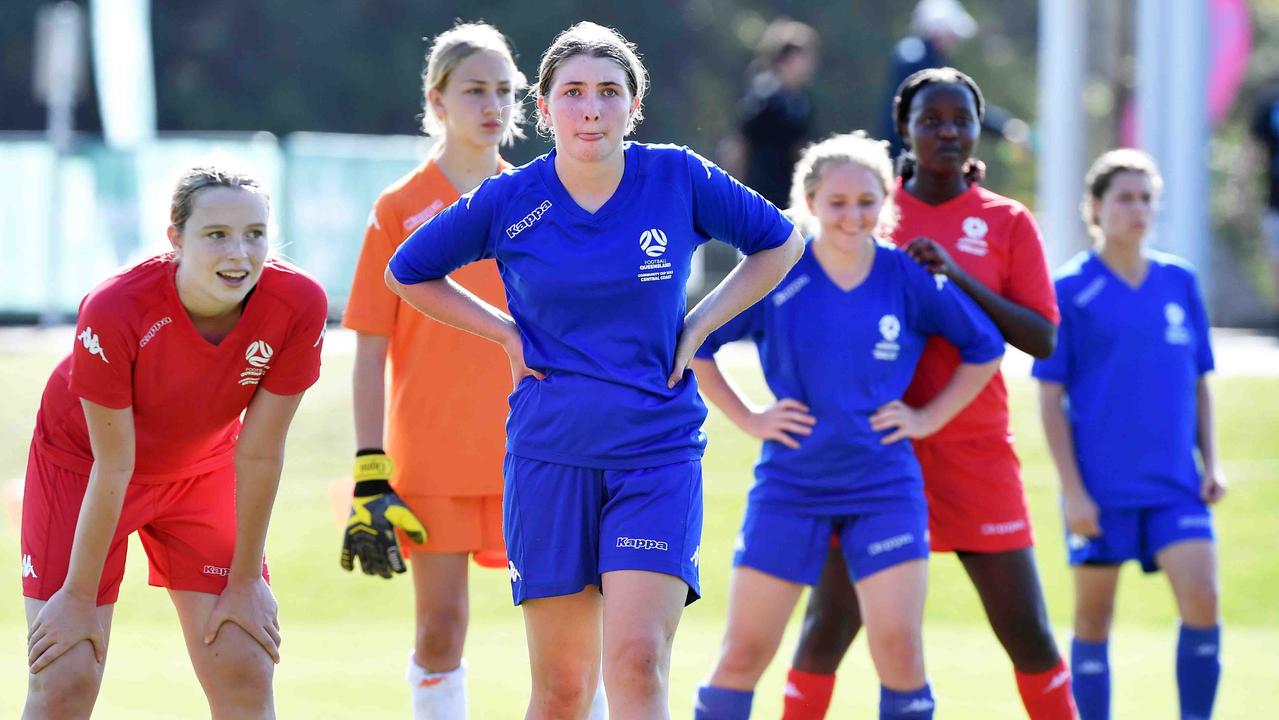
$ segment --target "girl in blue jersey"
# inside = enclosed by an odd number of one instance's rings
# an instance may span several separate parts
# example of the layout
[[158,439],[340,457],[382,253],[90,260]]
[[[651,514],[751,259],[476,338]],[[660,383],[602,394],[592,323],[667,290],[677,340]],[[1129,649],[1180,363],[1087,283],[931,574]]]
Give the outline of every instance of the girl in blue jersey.
[[[886,144],[859,134],[834,136],[808,149],[794,172],[792,209],[815,218],[818,228],[801,259],[772,293],[712,334],[693,363],[703,393],[745,432],[764,441],[734,561],[728,625],[718,665],[698,694],[695,718],[748,719],[754,686],[773,656],[804,585],[817,584],[832,536],[836,536],[857,592],[881,686],[881,718],[931,718],[933,702],[924,669],[920,631],[926,587],[927,519],[921,472],[908,439],[927,436],[944,425],[976,395],[994,373],[1003,352],[1003,340],[992,322],[961,290],[875,237],[893,180]],[[963,361],[944,389],[926,406],[913,409],[901,401],[929,335],[942,334],[960,350]],[[753,408],[720,372],[713,355],[725,343],[745,337],[757,343],[766,380],[777,401],[767,408]]]
[[[532,670],[529,718],[582,716],[593,694],[603,650],[603,674],[612,717],[666,718],[669,655],[682,607],[698,595],[704,406],[686,366],[711,332],[772,289],[802,252],[802,239],[777,209],[687,148],[622,142],[640,118],[647,77],[633,46],[611,29],[584,21],[560,34],[541,58],[536,92],[539,128],[556,140],[553,152],[487,181],[413,233],[392,258],[386,277],[391,288],[426,314],[501,344],[510,358],[513,378],[505,468],[504,527],[514,599],[524,610]],[[713,237],[729,242],[748,256],[726,280],[686,315],[684,288],[694,248]],[[487,256],[496,258],[509,300],[510,316],[476,299],[446,278],[455,268]]]
[[1087,174],[1084,215],[1098,243],[1095,249],[1080,254],[1059,270],[1056,285],[1062,316],[1056,353],[1035,363],[1032,374],[1040,380],[1041,417],[1061,482],[1063,508],[1076,589],[1072,669],[1077,706],[1083,720],[1110,718],[1108,644],[1120,564],[1137,559],[1147,573],[1161,569],[1168,575],[1182,620],[1176,663],[1182,718],[1209,718],[1220,673],[1218,591],[1214,534],[1209,506],[1223,498],[1226,483],[1217,459],[1212,400],[1206,374],[1214,368],[1207,317],[1193,270],[1181,259],[1146,248],[1145,239],[1162,181],[1152,159],[1138,150],[1124,149],[1104,153]]

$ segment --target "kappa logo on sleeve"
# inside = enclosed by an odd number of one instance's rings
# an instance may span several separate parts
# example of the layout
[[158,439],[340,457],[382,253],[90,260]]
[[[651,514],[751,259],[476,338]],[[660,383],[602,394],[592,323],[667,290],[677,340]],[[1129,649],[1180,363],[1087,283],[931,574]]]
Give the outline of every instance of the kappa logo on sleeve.
[[34,579],[38,579],[34,566],[31,554],[22,554],[22,576],[24,579],[29,577]]
[[91,327],[86,326],[84,330],[78,337],[78,339],[89,353],[100,357],[104,363],[110,364],[105,355],[104,350],[100,343],[98,336],[92,331]]

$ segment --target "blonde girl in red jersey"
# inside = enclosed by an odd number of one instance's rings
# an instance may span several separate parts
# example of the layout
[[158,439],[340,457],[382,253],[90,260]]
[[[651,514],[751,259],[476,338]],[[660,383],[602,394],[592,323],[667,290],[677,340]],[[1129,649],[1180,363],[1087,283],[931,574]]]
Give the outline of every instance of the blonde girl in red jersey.
[[209,165],[191,168],[182,175],[173,196],[168,235],[174,250],[121,271],[92,290],[81,304],[73,352],[56,367],[42,396],[26,477],[21,538],[30,671],[24,718],[88,718],[102,681],[113,610],[123,573],[128,536],[137,530],[150,562],[150,584],[167,588],[180,621],[192,663],[215,718],[272,718],[272,669],[279,660],[280,632],[276,603],[266,580],[265,536],[280,477],[287,431],[303,392],[317,380],[327,304],[321,285],[292,266],[268,258],[269,200],[261,185],[247,174]]
[[[974,157],[985,100],[974,80],[952,67],[918,71],[898,87],[893,114],[909,151],[899,163],[900,183],[895,197],[901,214],[893,240],[929,270],[959,285],[994,321],[1009,344],[1035,357],[1047,357],[1054,351],[1058,311],[1038,229],[1025,206],[980,187],[981,165]],[[1067,720],[1075,715],[1069,672],[1056,647],[1039,582],[1018,459],[1012,449],[1006,390],[998,373],[976,399],[937,434],[915,443],[929,506],[932,551],[955,553],[978,591],[989,622],[1012,663],[1022,703],[1031,720]],[[828,562],[819,589],[812,594],[789,682],[786,719],[824,718],[834,681],[834,672],[860,626],[857,604],[840,563]],[[960,360],[954,347],[934,337],[903,400],[913,406],[923,405],[945,384]]]

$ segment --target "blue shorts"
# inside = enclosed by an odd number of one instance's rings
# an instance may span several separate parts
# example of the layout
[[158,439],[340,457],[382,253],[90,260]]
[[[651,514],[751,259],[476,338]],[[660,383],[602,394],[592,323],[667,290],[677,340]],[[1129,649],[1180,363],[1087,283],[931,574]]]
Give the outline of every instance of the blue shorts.
[[928,514],[924,502],[903,501],[885,509],[853,515],[812,515],[756,503],[748,504],[733,562],[735,567],[746,566],[787,581],[815,586],[819,581],[833,536],[837,536],[851,579],[857,581],[895,565],[929,557]]
[[553,464],[507,454],[504,463],[504,528],[514,604],[519,605],[523,600],[574,594],[593,584],[602,590],[601,574],[621,570],[642,570],[677,576],[689,586],[687,604],[700,597],[699,566],[702,519],[702,477],[700,461],[687,461],[650,468],[630,470],[605,470]]
[[1139,560],[1144,571],[1150,574],[1159,570],[1155,556],[1166,547],[1187,540],[1214,540],[1214,533],[1211,513],[1205,504],[1197,500],[1188,500],[1173,505],[1145,508],[1100,509],[1099,524],[1103,534],[1096,539],[1067,533],[1067,544],[1070,565],[1117,565],[1129,560]]

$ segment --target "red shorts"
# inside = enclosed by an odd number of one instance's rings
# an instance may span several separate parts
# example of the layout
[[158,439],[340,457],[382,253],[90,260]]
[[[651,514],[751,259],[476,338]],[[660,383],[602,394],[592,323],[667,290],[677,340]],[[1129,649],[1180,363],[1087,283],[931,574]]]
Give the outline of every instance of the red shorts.
[[[128,485],[119,520],[106,556],[97,597],[97,605],[115,604],[124,572],[128,535],[138,530],[150,567],[149,584],[174,590],[219,594],[224,590],[235,545],[235,473],[233,465],[172,483]],[[54,465],[33,446],[29,454],[22,511],[21,543],[23,596],[39,600],[48,600],[65,582],[79,513],[89,477]],[[265,560],[262,573],[267,576]]]
[[949,441],[914,441],[915,451],[923,473],[930,520],[931,549],[936,552],[966,551],[992,553],[1021,549],[1033,546],[1034,540],[1020,473],[1020,464],[1009,439],[1003,437],[983,438]]

